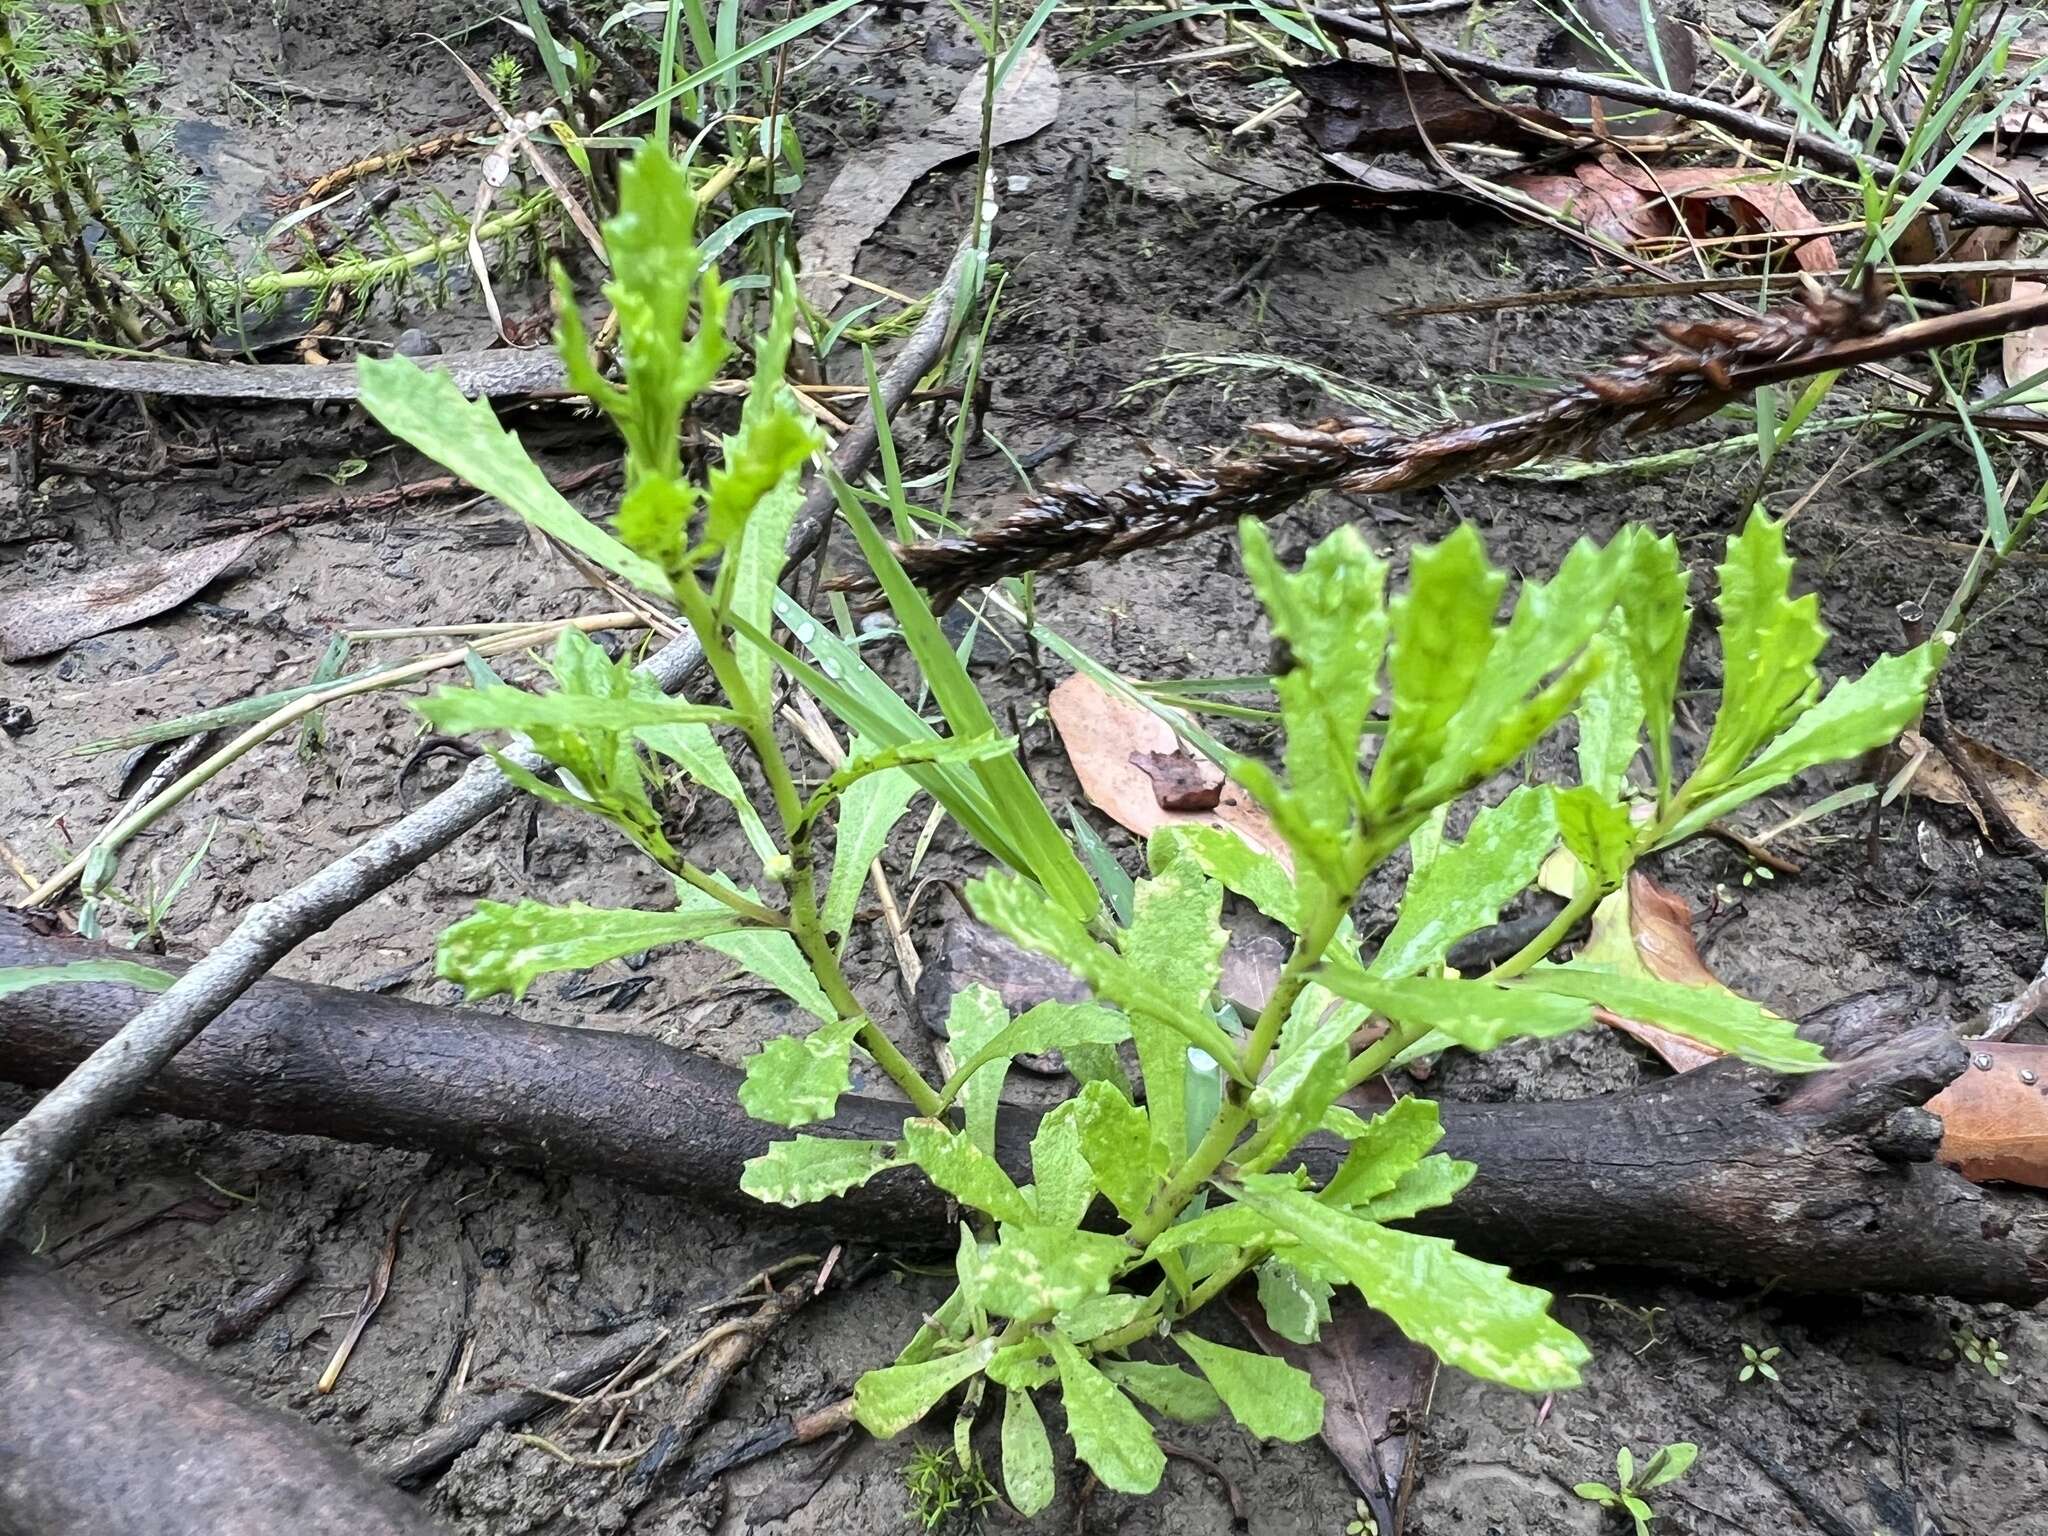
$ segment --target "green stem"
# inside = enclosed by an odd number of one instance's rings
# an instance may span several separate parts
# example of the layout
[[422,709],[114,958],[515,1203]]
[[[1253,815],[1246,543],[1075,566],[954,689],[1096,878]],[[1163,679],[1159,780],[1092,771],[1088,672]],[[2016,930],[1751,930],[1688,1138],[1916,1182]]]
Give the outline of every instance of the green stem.
[[1253,1027],[1242,1060],[1244,1082],[1256,1083],[1285,1023],[1299,997],[1327,951],[1343,919],[1343,910],[1330,896],[1326,887],[1317,881],[1315,905],[1309,913],[1276,985]]
[[712,897],[758,926],[775,929],[786,929],[789,925],[784,915],[749,899],[678,856],[660,861],[669,872],[703,894]]
[[1597,884],[1588,883],[1552,920],[1540,933],[1519,951],[1487,972],[1485,979],[1499,981],[1522,975],[1543,959],[1562,942],[1566,935],[1610,892]]
[[905,1094],[921,1116],[935,1116],[941,1111],[938,1095],[897,1046],[871,1018],[850,987],[824,928],[817,900],[813,846],[815,824],[805,816],[805,803],[773,727],[767,700],[756,700],[716,609],[693,572],[684,572],[671,582],[679,608],[692,629],[765,777],[789,853],[790,867],[782,880],[790,900],[788,927],[839,1017],[860,1019],[860,1043]]
[[[372,286],[420,267],[459,254],[467,248],[469,237],[467,229],[455,231],[423,245],[382,258],[281,271],[258,272],[245,279],[246,296],[257,301],[299,289]],[[479,224],[475,233],[480,243],[498,239],[535,221],[553,202],[552,194],[541,194],[521,206]]]
[[1354,1088],[1387,1070],[1395,1059],[1426,1032],[1426,1025],[1403,1026],[1390,1024],[1386,1033],[1352,1060],[1347,1069],[1345,1084],[1346,1089]]

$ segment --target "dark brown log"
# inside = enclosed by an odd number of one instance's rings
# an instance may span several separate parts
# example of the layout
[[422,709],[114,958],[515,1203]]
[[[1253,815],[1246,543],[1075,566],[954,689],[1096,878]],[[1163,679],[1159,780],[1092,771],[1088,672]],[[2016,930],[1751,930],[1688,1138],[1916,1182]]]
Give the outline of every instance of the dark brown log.
[[[1966,1067],[1967,1048],[1943,1026],[1909,1027],[1911,1014],[1881,999],[1857,999],[1810,1023],[1833,1038],[1838,1053],[1877,1041],[1831,1073],[1777,1080],[1725,1061],[1635,1092],[1549,1104],[1442,1104],[1446,1152],[1476,1162],[1481,1173],[1457,1201],[1412,1223],[1488,1258],[1516,1264],[1565,1260],[1671,1269],[1795,1288],[1942,1294],[2028,1306],[2048,1296],[2048,1200],[2032,1191],[1977,1187],[1932,1161],[1941,1126],[1919,1106]],[[259,983],[157,1076],[135,1107],[265,1130],[400,1147],[516,1166],[603,1175],[656,1191],[749,1206],[737,1190],[741,1166],[781,1133],[740,1111],[734,1068],[636,1036],[542,1024],[272,979]],[[0,1077],[37,1087],[56,1081],[134,1011],[142,994],[121,984],[40,986],[0,1000]],[[804,1218],[869,1241],[949,1246],[954,1212],[914,1170],[895,1170]],[[106,952],[78,941],[40,935],[22,918],[0,913],[0,965],[53,964]],[[904,1111],[899,1103],[848,1095],[836,1119],[810,1133],[880,1139],[898,1136]],[[1024,1167],[1033,1117],[1020,1110],[1004,1116],[1000,1153],[1014,1169]],[[1303,1147],[1301,1160],[1319,1177],[1332,1171],[1339,1148],[1326,1140]]]
[[341,1449],[299,1420],[241,1399],[229,1385],[188,1364],[94,1309],[44,1264],[11,1245],[0,1246],[0,1530],[15,1536],[335,1536],[427,1536],[440,1528]]

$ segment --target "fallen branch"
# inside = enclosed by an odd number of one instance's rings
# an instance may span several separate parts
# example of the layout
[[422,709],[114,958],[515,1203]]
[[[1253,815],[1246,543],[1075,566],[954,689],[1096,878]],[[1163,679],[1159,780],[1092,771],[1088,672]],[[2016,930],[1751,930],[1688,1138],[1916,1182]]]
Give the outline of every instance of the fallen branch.
[[[1480,1176],[1455,1202],[1412,1223],[1504,1263],[1571,1261],[1677,1269],[1796,1288],[1933,1293],[2027,1305],[2048,1296],[2048,1200],[2035,1192],[1978,1187],[1933,1162],[1942,1123],[1920,1107],[1964,1068],[1967,1048],[1944,1028],[1907,1029],[1913,1010],[1883,993],[1838,1004],[1805,1026],[1843,1054],[1877,1039],[1838,1070],[1795,1083],[1723,1061],[1636,1092],[1553,1104],[1442,1104],[1447,1153],[1476,1162]],[[735,1068],[634,1035],[556,1026],[272,979],[256,987],[174,1060],[137,1100],[138,1107],[257,1129],[398,1147],[496,1164],[602,1175],[648,1189],[774,1214],[739,1195],[741,1166],[783,1133],[742,1113]],[[56,1080],[118,1027],[138,994],[119,983],[31,988],[0,1001],[0,1076],[35,1086]],[[951,1246],[956,1211],[916,1170],[899,1169],[797,1217],[867,1241],[926,1248]],[[0,914],[0,966],[59,964],[106,950],[36,933],[27,919]],[[806,1132],[887,1141],[901,1135],[902,1104],[849,1095],[835,1120]],[[1003,1117],[1000,1155],[1023,1175],[1034,1118],[1021,1108]],[[1303,1163],[1320,1178],[1333,1172],[1342,1146],[1322,1139],[1304,1147]]]
[[[490,759],[477,759],[452,787],[292,889],[251,909],[226,940],[171,988],[153,999],[25,1117],[0,1135],[0,1237],[14,1229],[49,1176],[81,1147],[95,1126],[130,1100],[153,1076],[282,956],[421,864],[517,795],[516,788]],[[972,296],[962,279],[972,255],[971,242],[962,242],[940,286],[950,302],[936,302],[891,363],[879,384],[880,401],[892,413],[943,353],[954,312]],[[824,536],[837,506],[833,491],[821,478],[801,506],[787,545],[790,560],[802,559]],[[703,657],[693,638],[673,640],[638,669],[671,693],[695,676]],[[840,475],[851,478],[864,468],[877,449],[877,427],[869,411],[843,436],[831,457]],[[530,773],[549,774],[551,767],[531,751],[512,749],[506,756]]]
[[[1140,477],[1104,492],[1070,484],[1047,487],[1016,511],[963,535],[897,547],[910,575],[944,607],[968,588],[1036,570],[1079,565],[1166,544],[1248,517],[1271,519],[1314,491],[1331,487],[1352,494],[1390,494],[1506,470],[1558,453],[1585,455],[1612,432],[1634,439],[1695,422],[1763,385],[1991,337],[2048,322],[2048,294],[1882,329],[1874,299],[1836,293],[1756,316],[1666,325],[1660,337],[1527,412],[1499,420],[1399,436],[1363,420],[1253,424],[1247,431],[1276,445],[1271,451],[1201,469],[1155,462]],[[872,592],[871,575],[844,575],[832,584],[843,590]]]
[[40,1262],[7,1244],[0,1247],[0,1529],[17,1536],[343,1536],[426,1536],[439,1528],[405,1498],[381,1484],[333,1440],[293,1417],[246,1401],[227,1384],[186,1363],[88,1303]]
[[[1393,54],[1422,58],[1444,69],[1503,83],[1542,86],[1661,110],[1713,125],[1742,138],[1783,147],[1832,170],[1857,175],[1866,170],[1879,181],[1896,182],[1903,192],[1917,190],[1927,179],[1878,156],[1855,151],[1790,125],[1778,123],[1721,102],[1621,77],[1518,63],[1424,43],[1336,11],[1313,7],[1310,13],[1326,31],[1377,46]],[[2039,227],[2031,208],[1993,200],[1938,185],[1929,195],[1931,205],[1972,223],[2020,228]]]

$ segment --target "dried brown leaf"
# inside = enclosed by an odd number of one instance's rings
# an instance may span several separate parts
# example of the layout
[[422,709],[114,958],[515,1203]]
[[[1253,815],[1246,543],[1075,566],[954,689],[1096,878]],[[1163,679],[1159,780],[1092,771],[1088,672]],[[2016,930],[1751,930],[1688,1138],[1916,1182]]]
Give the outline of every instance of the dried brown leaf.
[[[1978,773],[2015,828],[2037,848],[2048,853],[2048,778],[2026,764],[1949,726],[1950,742]],[[1992,834],[1983,812],[1952,765],[1917,733],[1907,732],[1897,745],[1901,763],[1923,753],[1927,754],[1912,782],[1912,793],[1938,803],[1967,809],[1987,838]]]
[[1570,175],[1547,173],[1523,173],[1504,178],[1505,185],[1579,222],[1590,231],[1623,245],[1667,237],[1676,230],[1669,208],[1649,194],[1627,184],[1595,162],[1579,163]]
[[1229,1306],[1265,1352],[1307,1371],[1325,1401],[1321,1438],[1367,1502],[1383,1536],[1401,1536],[1413,1472],[1412,1439],[1427,1415],[1437,1364],[1428,1350],[1407,1340],[1391,1322],[1346,1291],[1332,1298],[1331,1315],[1315,1345],[1301,1346],[1284,1339],[1268,1328],[1254,1287],[1246,1281],[1227,1292]]
[[1224,781],[1215,808],[1198,812],[1162,808],[1151,777],[1131,759],[1146,752],[1171,756],[1184,750],[1221,777],[1220,767],[1183,747],[1167,723],[1141,706],[1115,697],[1085,674],[1075,674],[1053,688],[1048,700],[1049,712],[1088,800],[1128,831],[1141,838],[1168,824],[1222,825],[1237,833],[1250,846],[1272,855],[1291,869],[1291,858],[1285,843],[1266,816],[1238,785]]
[[[1790,185],[1771,173],[1742,168],[1699,167],[1647,169],[1609,156],[1601,163],[1613,177],[1661,202],[1666,197],[1679,204],[1695,234],[1711,233],[1710,209],[1721,205],[1739,232],[1796,233],[1815,229],[1821,222]],[[1819,273],[1835,272],[1838,265],[1832,245],[1825,235],[1799,240],[1792,255],[1802,270]]]
[[[948,114],[927,124],[916,136],[893,141],[874,154],[853,159],[840,171],[812,211],[798,246],[804,297],[821,312],[829,313],[844,292],[862,246],[919,180],[940,165],[976,152],[981,144],[984,77],[977,75]],[[998,146],[1022,139],[1050,125],[1057,114],[1060,96],[1059,75],[1042,46],[1028,48],[1004,78],[994,102],[990,143]]]
[[[2048,325],[2014,332],[2005,337],[2003,343],[2003,374],[2008,387],[2015,386],[2027,379],[2048,369]],[[2037,298],[2048,293],[2048,285],[2036,279],[2013,278],[2011,282],[2011,296],[2015,299]],[[2027,401],[2048,397],[2048,382],[2035,384],[2025,397]]]
[[1944,1133],[1938,1159],[1974,1182],[2003,1181],[2048,1188],[2048,1046],[2001,1043],[1973,1043],[1972,1063],[1926,1106],[1943,1120]]
[[41,586],[0,598],[0,661],[14,662],[55,652],[85,638],[138,624],[188,601],[228,569],[262,533],[258,530],[91,574],[72,581]]
[[1546,113],[1500,103],[1485,84],[1466,80],[1461,86],[1430,70],[1401,70],[1390,65],[1339,60],[1288,70],[1288,78],[1308,103],[1304,126],[1310,141],[1323,151],[1423,151],[1426,142],[1485,143],[1511,148],[1554,145],[1555,139],[1538,128],[1561,130],[1566,126]]
[[[1637,0],[1576,0],[1569,11],[1579,30],[1561,26],[1539,47],[1538,62],[1548,67],[1604,74],[1616,72],[1616,55],[1639,77],[1657,84],[1660,64],[1663,80],[1674,92],[1691,93],[1696,82],[1697,58],[1690,29],[1669,4],[1646,8]],[[1582,93],[1543,87],[1536,93],[1539,105],[1575,122],[1597,122],[1604,131],[1631,134],[1657,134],[1669,132],[1679,121],[1671,114],[1606,99],[1591,101]],[[1646,12],[1655,18],[1656,46],[1652,49],[1644,26]]]
[[[1693,940],[1690,906],[1681,895],[1661,886],[1640,872],[1633,872],[1625,890],[1607,898],[1595,912],[1587,942],[1580,951],[1581,958],[1659,980],[1729,992],[1705,965]],[[1721,1053],[1670,1031],[1599,1008],[1596,1017],[1645,1044],[1677,1072],[1685,1072],[1717,1058]]]

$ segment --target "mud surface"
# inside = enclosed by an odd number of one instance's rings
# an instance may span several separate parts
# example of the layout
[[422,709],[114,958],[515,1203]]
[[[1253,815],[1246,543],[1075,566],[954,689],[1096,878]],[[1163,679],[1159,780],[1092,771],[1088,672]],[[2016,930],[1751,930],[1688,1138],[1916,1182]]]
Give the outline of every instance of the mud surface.
[[[1386,320],[1383,309],[1585,282],[1589,259],[1565,241],[1472,216],[1254,219],[1246,205],[1318,175],[1296,125],[1228,131],[1274,98],[1209,72],[1066,70],[1057,121],[996,157],[1005,299],[989,347],[990,431],[1015,456],[1070,443],[1040,474],[1109,481],[1158,452],[1193,459],[1233,443],[1244,420],[1330,411],[1314,381],[1216,364],[1168,385],[1166,355],[1296,358],[1430,412],[1477,417],[1527,398],[1491,375],[1569,375],[1657,317],[1635,303]],[[161,1121],[129,1121],[102,1137],[37,1208],[30,1231],[112,1313],[373,1457],[450,1412],[456,1389],[534,1378],[597,1332],[651,1312],[686,1338],[719,1314],[699,1312],[793,1249],[784,1231],[607,1186]],[[1655,1498],[1660,1532],[2048,1533],[2048,1319],[1938,1303],[1806,1298],[1606,1273],[1537,1275],[1596,1352],[1586,1389],[1543,1405],[1445,1372],[1424,1432],[1409,1527],[1414,1536],[1537,1536],[1621,1529],[1570,1489],[1611,1474],[1616,1447],[1698,1441],[1697,1469]],[[442,499],[273,532],[196,606],[7,672],[0,689],[35,712],[34,732],[0,744],[0,838],[19,865],[45,875],[114,810],[123,755],[73,756],[77,744],[309,677],[337,631],[569,614],[612,605],[493,506]],[[1701,913],[1706,957],[1730,985],[1790,1013],[1874,984],[1907,983],[1959,1019],[2012,994],[2040,961],[2042,882],[2025,864],[1992,855],[1959,812],[1917,805],[1829,817],[1788,840],[1805,871],[1763,882],[1727,847],[1695,843],[1655,870]],[[467,5],[160,3],[138,7],[221,224],[257,236],[275,215],[263,200],[357,155],[479,120],[474,93],[423,29],[447,35],[474,68],[509,40]],[[94,412],[70,401],[64,454],[92,474],[52,473],[0,545],[0,603],[10,590],[195,541],[217,520],[337,491],[380,490],[426,472],[349,409],[224,412],[115,399]],[[329,711],[323,742],[265,744],[147,835],[123,862],[119,888],[145,902],[213,832],[203,867],[161,925],[173,953],[203,954],[252,903],[294,884],[432,789],[445,761],[400,780],[421,728],[399,698],[372,696]],[[1813,439],[1778,462],[1764,496],[1780,512],[1806,497],[1790,536],[1836,638],[1825,665],[1849,672],[1897,643],[1896,604],[1945,600],[1967,564],[1981,521],[1975,467],[1960,451],[1923,449],[1859,475],[1896,437]],[[430,1488],[432,1506],[462,1533],[905,1531],[907,1442],[789,1453],[700,1496],[664,1491],[629,1515],[618,1472],[576,1468],[494,1435]],[[1392,557],[1468,518],[1511,570],[1547,572],[1573,539],[1648,518],[1704,573],[1756,489],[1754,456],[1721,455],[1642,474],[1492,480],[1409,497],[1319,501],[1276,525],[1287,558],[1347,518]],[[289,957],[283,974],[452,1001],[432,972],[433,935],[481,898],[654,902],[662,883],[592,824],[520,804]],[[1227,534],[1041,583],[1045,619],[1128,674],[1162,678],[1253,671],[1267,643]],[[834,172],[951,106],[977,58],[956,19],[932,9],[868,12],[798,84],[814,198]],[[731,1060],[797,1023],[789,1006],[710,953],[672,953],[536,987],[528,1012],[685,1043]],[[836,1398],[899,1345],[945,1281],[891,1270],[802,1312],[740,1376],[704,1444]],[[2021,560],[1969,633],[1947,682],[1954,721],[2020,759],[2048,765],[2041,565]],[[1344,1532],[1356,1497],[1321,1446],[1262,1446],[1238,1429],[1175,1430],[1233,1482],[1255,1532]],[[1560,1097],[1621,1087],[1664,1070],[1621,1037],[1589,1034],[1445,1065],[1435,1088],[1460,1097]],[[973,186],[958,167],[927,176],[864,250],[860,276],[908,292],[929,288],[965,221]],[[1077,1500],[1072,1468],[1042,1530],[1220,1533],[1233,1527],[1223,1490],[1194,1464],[1175,1459],[1156,1498]],[[1028,658],[984,637],[977,669],[1055,805],[1078,796]],[[417,324],[451,350],[490,338],[472,283],[457,270],[446,305],[400,294],[348,330],[380,338]],[[209,1352],[202,1340],[216,1306],[306,1252],[318,1275],[248,1340]],[[407,1197],[413,1200],[389,1297],[331,1395],[313,1386]],[[901,1038],[923,1046],[880,924],[864,923],[852,946],[856,984]],[[611,451],[601,435],[556,408],[517,413],[550,469],[574,470]],[[1016,473],[991,442],[968,458],[961,508],[978,516],[1016,493]],[[686,824],[698,860],[739,869],[744,846],[719,806],[698,804]],[[915,878],[948,882],[975,872],[973,849],[941,826]],[[1854,778],[1817,774],[1744,817],[1756,831]],[[919,411],[898,426],[914,474],[942,465],[946,448]],[[653,1441],[673,1400],[657,1396],[620,1428],[614,1449]],[[1737,1383],[1743,1344],[1779,1347],[1780,1383]],[[514,324],[544,313],[540,288],[515,277],[497,293]],[[2002,1377],[1955,1356],[1958,1329],[2004,1348]],[[461,207],[475,184],[473,156],[430,173]],[[949,900],[930,885],[912,932],[935,936]],[[924,817],[910,817],[885,861],[901,877]],[[222,455],[164,471],[164,444]],[[1692,657],[1688,686],[1714,685],[1709,645]],[[408,654],[418,642],[363,643],[351,657]],[[1066,18],[1051,33],[1060,58],[1083,36]],[[1247,292],[1211,300],[1263,261]],[[102,1240],[173,1205],[179,1215]],[[1519,13],[1498,36],[1535,35]]]

